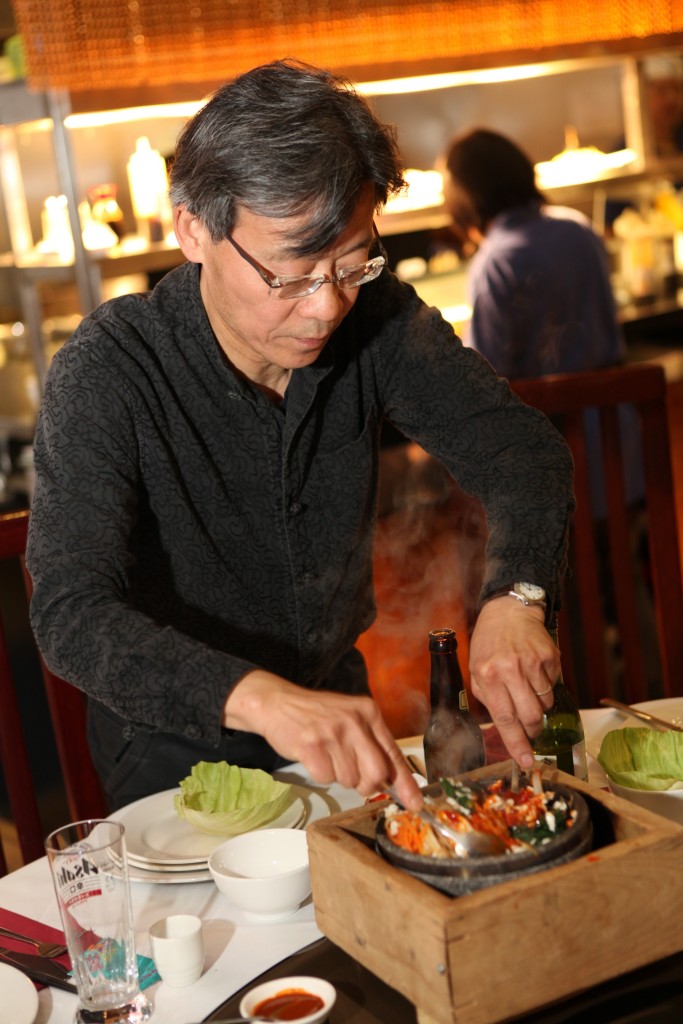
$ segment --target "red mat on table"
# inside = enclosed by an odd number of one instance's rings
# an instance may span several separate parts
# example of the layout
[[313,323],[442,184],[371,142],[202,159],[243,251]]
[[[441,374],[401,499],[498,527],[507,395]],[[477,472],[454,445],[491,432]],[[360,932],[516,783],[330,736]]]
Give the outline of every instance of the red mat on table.
[[[64,933],[60,930],[0,907],[0,926],[25,935],[38,941],[51,942],[65,944]],[[38,952],[29,944],[0,934],[0,946],[14,952],[33,953]],[[71,963],[67,952],[53,959],[71,971]],[[42,989],[42,985],[35,983],[37,988]]]

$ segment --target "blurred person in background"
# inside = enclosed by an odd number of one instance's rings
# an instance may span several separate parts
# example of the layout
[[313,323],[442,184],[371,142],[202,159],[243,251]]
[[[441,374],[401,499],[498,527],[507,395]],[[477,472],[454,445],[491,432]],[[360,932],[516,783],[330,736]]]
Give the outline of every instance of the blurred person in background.
[[516,378],[600,368],[620,364],[625,356],[624,342],[617,323],[604,245],[587,218],[574,209],[549,205],[537,186],[532,161],[512,140],[487,129],[476,129],[453,139],[445,155],[444,196],[459,245],[476,249],[468,266],[468,287],[473,314],[464,340],[484,355],[501,375]]

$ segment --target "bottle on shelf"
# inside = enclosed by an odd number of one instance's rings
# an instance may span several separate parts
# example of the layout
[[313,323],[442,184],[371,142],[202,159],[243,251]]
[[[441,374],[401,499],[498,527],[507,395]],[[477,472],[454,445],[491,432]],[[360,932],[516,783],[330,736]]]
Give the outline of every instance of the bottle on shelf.
[[441,778],[455,776],[482,766],[487,762],[483,736],[479,725],[469,708],[467,694],[457,656],[457,641],[454,629],[446,628],[434,630],[429,633],[429,647],[431,660],[430,689],[431,714],[424,735],[424,754],[428,781],[433,782]]
[[[542,732],[532,742],[532,747],[537,760],[557,768],[586,782],[588,775],[584,731],[577,704],[564,683],[561,670],[554,686],[554,703],[544,714]],[[557,625],[553,624],[549,629],[554,642],[558,645]]]
[[87,192],[93,220],[101,224],[107,225],[116,235],[119,241],[124,235],[123,214],[117,199],[117,185],[113,183],[105,183],[91,187]]

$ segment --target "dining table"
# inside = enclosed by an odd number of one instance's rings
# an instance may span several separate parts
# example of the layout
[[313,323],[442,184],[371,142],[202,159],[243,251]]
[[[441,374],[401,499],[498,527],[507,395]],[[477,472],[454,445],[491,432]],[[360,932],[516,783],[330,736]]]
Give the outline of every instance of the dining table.
[[[289,919],[257,923],[228,901],[210,879],[179,881],[179,876],[144,882],[139,871],[131,882],[132,906],[138,956],[151,957],[148,930],[156,920],[171,914],[193,914],[202,918],[205,948],[205,968],[200,980],[184,988],[172,988],[157,980],[145,990],[154,1005],[152,1024],[194,1024],[203,1021],[216,1021],[238,1013],[240,997],[257,981],[300,974],[324,977],[334,985],[338,996],[330,1014],[330,1024],[418,1024],[416,1006],[324,936],[316,924],[314,905],[311,896]],[[531,1024],[573,1024],[590,1019],[605,1024],[677,1024],[683,1020],[683,952],[583,991],[580,978],[576,978],[576,996],[519,1018]],[[57,930],[61,925],[48,861],[43,857],[0,878],[0,926],[4,915],[14,914]],[[364,798],[336,784],[320,785],[312,782],[301,764],[293,764],[275,774],[281,780],[291,782],[306,804],[306,824],[322,816],[360,806]],[[38,1013],[33,1024],[72,1024],[77,1005],[77,995],[54,987],[41,987],[38,994]],[[596,759],[601,724],[608,721],[606,709],[581,710],[587,738],[589,784],[604,788],[607,779]],[[405,754],[422,755],[421,736],[398,741]],[[504,965],[504,950],[496,951],[492,935],[492,954]],[[4,1023],[2,998],[0,994],[0,1024]],[[523,977],[511,982],[524,985]],[[506,1020],[504,1006],[499,1020]],[[587,919],[586,928],[595,926]]]

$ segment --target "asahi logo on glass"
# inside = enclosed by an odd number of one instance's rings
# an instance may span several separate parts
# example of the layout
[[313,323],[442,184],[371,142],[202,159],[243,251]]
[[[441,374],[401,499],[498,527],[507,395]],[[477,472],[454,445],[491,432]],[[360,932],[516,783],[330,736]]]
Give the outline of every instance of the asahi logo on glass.
[[[55,880],[65,905],[72,909],[74,904],[88,898],[102,895],[103,887],[103,879],[97,865],[80,851],[79,853],[61,862],[55,874]],[[105,876],[104,881],[106,889],[107,880]]]

